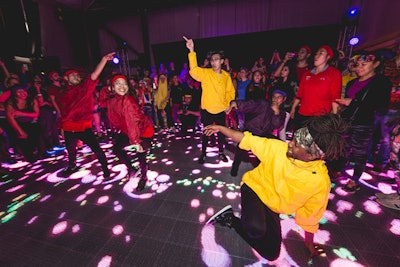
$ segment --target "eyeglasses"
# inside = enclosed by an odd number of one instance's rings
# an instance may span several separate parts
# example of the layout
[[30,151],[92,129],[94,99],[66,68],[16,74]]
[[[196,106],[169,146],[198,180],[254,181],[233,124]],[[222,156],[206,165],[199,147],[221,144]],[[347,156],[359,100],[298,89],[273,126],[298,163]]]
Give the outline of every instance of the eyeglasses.
[[370,54],[368,55],[360,55],[355,58],[355,61],[363,61],[368,62],[375,61],[376,58],[375,55]]
[[216,61],[221,60],[221,58],[211,58],[210,61]]

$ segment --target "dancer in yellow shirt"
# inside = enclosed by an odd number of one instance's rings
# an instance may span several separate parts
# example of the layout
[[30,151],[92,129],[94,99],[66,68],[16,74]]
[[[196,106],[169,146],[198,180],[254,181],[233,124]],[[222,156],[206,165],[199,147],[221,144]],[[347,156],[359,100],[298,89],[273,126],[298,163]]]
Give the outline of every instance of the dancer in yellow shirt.
[[327,206],[331,183],[327,168],[324,163],[324,159],[333,159],[344,154],[344,140],[342,136],[346,128],[346,124],[342,121],[338,115],[329,114],[311,118],[306,127],[298,129],[294,134],[293,140],[289,143],[280,140],[254,136],[249,132],[241,132],[217,125],[210,125],[205,128],[205,134],[210,135],[218,132],[223,134],[239,144],[240,149],[252,151],[261,162],[257,167],[243,175],[241,186],[241,218],[234,216],[232,207],[228,205],[211,217],[207,223],[216,223],[223,226],[233,227],[242,238],[262,256],[269,260],[274,260],[279,256],[282,239],[279,214],[295,214],[295,221],[305,232],[305,244],[310,252],[310,257],[323,253],[323,249],[313,244],[313,238],[319,227],[319,223]]

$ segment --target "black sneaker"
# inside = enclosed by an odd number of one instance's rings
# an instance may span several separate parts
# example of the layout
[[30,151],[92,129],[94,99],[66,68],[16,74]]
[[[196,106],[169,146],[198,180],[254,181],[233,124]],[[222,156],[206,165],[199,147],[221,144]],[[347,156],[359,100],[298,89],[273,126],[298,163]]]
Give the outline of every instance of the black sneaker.
[[110,177],[110,172],[107,168],[107,170],[103,170],[103,177],[106,179]]
[[132,169],[128,170],[127,178],[134,178],[138,176],[140,172],[140,169],[133,167]]
[[65,178],[70,176],[72,174],[78,171],[79,170],[79,166],[78,168],[76,165],[72,167],[70,166],[66,168],[62,171],[60,172],[60,176]]
[[230,228],[231,228],[232,224],[232,220],[234,216],[233,214],[233,210],[231,205],[228,205],[226,206],[216,213],[205,223],[208,224],[214,224],[216,223],[222,226],[226,226]]
[[220,153],[218,157],[219,157],[220,160],[224,162],[228,162],[228,158],[222,153]]
[[137,190],[138,192],[143,190],[145,187],[147,180],[147,178],[145,177],[141,177],[141,179],[140,179],[136,188],[136,192]]
[[198,160],[199,165],[200,164],[203,164],[205,162],[206,156],[205,154],[201,154]]

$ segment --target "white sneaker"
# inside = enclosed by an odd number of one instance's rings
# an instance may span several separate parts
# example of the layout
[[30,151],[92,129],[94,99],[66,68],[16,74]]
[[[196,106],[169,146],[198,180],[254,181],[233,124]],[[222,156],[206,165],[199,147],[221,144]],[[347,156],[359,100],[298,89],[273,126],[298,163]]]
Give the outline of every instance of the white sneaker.
[[385,206],[385,207],[397,210],[400,210],[400,199],[379,199],[379,197],[376,201],[383,206]]
[[229,225],[231,222],[228,217],[231,217],[233,214],[232,206],[230,205],[228,205],[226,206],[212,216],[206,223],[207,224],[213,224],[216,222],[224,226],[226,226],[225,225],[230,227],[231,226],[226,224],[228,223]]
[[383,199],[400,200],[400,196],[397,192],[388,194],[383,194],[385,193],[377,192],[379,193],[375,193],[375,196],[380,199]]

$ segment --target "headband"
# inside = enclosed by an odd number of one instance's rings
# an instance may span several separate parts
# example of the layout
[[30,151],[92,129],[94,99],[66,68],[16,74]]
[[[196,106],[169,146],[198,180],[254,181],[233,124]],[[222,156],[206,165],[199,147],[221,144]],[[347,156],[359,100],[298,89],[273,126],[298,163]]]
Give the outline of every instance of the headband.
[[306,151],[312,155],[316,156],[318,158],[323,158],[325,154],[322,150],[316,143],[313,138],[308,128],[304,127],[299,129],[294,133],[294,138],[296,139],[297,143],[301,145]]

